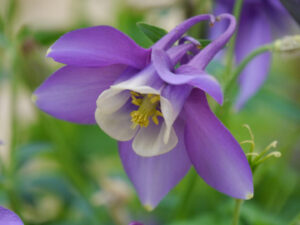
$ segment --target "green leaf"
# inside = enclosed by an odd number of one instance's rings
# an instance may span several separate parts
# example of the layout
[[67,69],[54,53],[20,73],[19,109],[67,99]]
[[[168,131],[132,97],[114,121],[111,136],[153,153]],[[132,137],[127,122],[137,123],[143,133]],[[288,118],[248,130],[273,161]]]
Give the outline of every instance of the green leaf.
[[117,22],[116,24],[118,29],[119,29],[128,35],[139,45],[144,48],[149,48],[153,43],[136,25],[139,21],[143,21],[144,19],[144,15],[143,13],[136,10],[134,10],[128,7],[122,7],[122,9],[118,14],[116,20],[117,18]]
[[71,201],[74,197],[71,191],[71,187],[70,185],[61,174],[59,174],[53,171],[37,171],[33,174],[27,174],[26,176],[22,176],[18,177],[18,188],[20,193],[27,198],[28,201],[33,201],[38,198],[40,194],[45,193],[50,194],[54,194],[58,197],[64,201]]
[[151,25],[142,22],[138,22],[140,23],[137,23],[137,27],[154,43],[161,39],[162,37],[168,33],[167,31],[161,28]]
[[64,30],[50,31],[43,30],[40,30],[38,31],[33,31],[32,35],[37,42],[42,45],[47,46],[52,44],[61,36],[68,31]]
[[29,143],[19,148],[16,154],[16,163],[18,168],[22,168],[25,164],[34,158],[43,154],[46,154],[52,152],[52,148],[50,144],[49,143],[41,142],[36,142],[32,143]]
[[197,39],[200,43],[202,48],[203,48],[210,44],[212,41],[207,39]]

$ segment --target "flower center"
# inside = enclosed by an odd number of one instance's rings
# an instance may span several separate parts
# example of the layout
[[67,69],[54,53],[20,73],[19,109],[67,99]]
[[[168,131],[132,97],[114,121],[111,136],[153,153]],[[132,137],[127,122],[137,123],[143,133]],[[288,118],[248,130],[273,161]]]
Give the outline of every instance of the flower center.
[[151,94],[142,94],[135,92],[131,91],[132,104],[139,106],[138,110],[130,112],[132,124],[131,128],[134,129],[138,125],[141,127],[147,127],[149,124],[149,118],[151,117],[153,122],[157,125],[159,124],[158,116],[163,116],[159,108],[160,97],[159,95]]

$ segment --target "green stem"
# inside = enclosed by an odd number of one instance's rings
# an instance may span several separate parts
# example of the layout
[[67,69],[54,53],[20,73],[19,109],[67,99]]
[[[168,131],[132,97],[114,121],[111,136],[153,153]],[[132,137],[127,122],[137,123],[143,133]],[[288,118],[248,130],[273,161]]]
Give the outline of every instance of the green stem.
[[190,173],[190,175],[188,183],[185,188],[184,192],[181,198],[181,203],[180,201],[179,206],[176,211],[178,211],[174,214],[178,216],[175,218],[181,218],[179,219],[185,218],[189,203],[188,205],[188,201],[189,202],[195,186],[197,179],[198,175],[196,171],[193,170],[191,175]]
[[[225,61],[226,59],[224,73],[222,79],[223,77],[223,83],[228,84],[228,79],[229,81],[231,76],[233,65],[234,67],[234,53],[237,35],[238,28],[237,27],[236,31],[232,37],[229,42],[227,52],[226,50],[226,54]],[[227,122],[229,112],[230,110],[230,105],[228,100],[225,94],[225,101],[223,105],[223,107],[219,107],[216,111],[216,113],[219,118],[226,125],[228,125],[228,120]],[[236,0],[235,3],[233,13],[236,19],[237,23],[239,23],[239,20],[242,7],[244,0]],[[226,87],[227,85],[225,85],[225,89],[227,89]]]
[[80,167],[75,166],[79,164],[74,157],[74,154],[72,154],[72,150],[65,137],[60,133],[56,131],[61,129],[61,127],[51,120],[46,120],[45,123],[49,132],[50,137],[57,146],[56,151],[56,157],[59,162],[63,172],[66,177],[70,182],[76,191],[81,200],[85,203],[91,213],[91,224],[98,224],[98,221],[101,221],[101,215],[97,212],[99,212],[98,208],[92,204],[91,200],[90,189],[89,184],[84,177],[84,174],[81,172]]
[[[226,57],[226,61],[225,78],[231,74],[232,66],[233,68],[234,56],[234,52],[237,35],[237,30],[234,35],[232,37],[229,43],[227,52]],[[234,7],[234,11],[233,13],[236,19],[236,21],[239,21],[241,11],[243,3],[243,0],[236,0]]]
[[227,84],[225,90],[225,95],[226,97],[232,88],[236,80],[240,74],[251,61],[257,56],[267,51],[270,51],[273,47],[273,45],[271,44],[266,44],[268,45],[264,45],[258,48],[253,51],[245,58],[243,60],[236,68],[233,72],[228,83]]
[[235,207],[233,217],[233,223],[231,224],[236,225],[240,224],[239,223],[240,214],[241,208],[243,202],[244,201],[240,199],[236,199],[235,202]]
[[5,16],[4,20],[5,30],[6,35],[8,38],[12,36],[12,30],[13,25],[12,25],[15,18],[16,13],[18,4],[18,0],[7,0],[7,2],[6,6],[7,6],[5,10]]
[[216,112],[219,118],[227,125],[228,123],[227,118],[228,120],[228,115],[231,108],[232,102],[232,95],[234,88],[234,86],[238,77],[240,74],[251,61],[257,56],[267,51],[271,51],[273,49],[273,45],[272,44],[268,44],[260,47],[251,52],[247,57],[243,59],[243,60],[236,68],[231,74],[232,74],[228,80],[228,81],[225,86],[224,95],[224,101],[225,99],[223,106],[218,108]]

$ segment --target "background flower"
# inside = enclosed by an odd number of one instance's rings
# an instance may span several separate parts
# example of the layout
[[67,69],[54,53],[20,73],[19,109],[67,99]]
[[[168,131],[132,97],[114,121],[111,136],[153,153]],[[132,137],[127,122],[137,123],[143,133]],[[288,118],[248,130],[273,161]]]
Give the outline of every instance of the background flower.
[[[235,52],[236,52],[236,62],[239,63],[252,51],[258,47],[272,42],[274,34],[273,30],[275,29],[278,34],[282,35],[292,29],[292,21],[286,10],[281,4],[279,0],[267,0],[263,1],[259,0],[245,0],[241,12],[241,17],[239,22],[237,40]],[[245,69],[240,76],[239,81],[240,86],[238,95],[235,106],[237,109],[241,109],[244,105],[259,89],[265,81],[269,72],[271,64],[271,53],[264,53],[257,57],[252,61],[249,64]],[[235,1],[229,0],[219,0],[215,2],[214,11],[217,14],[233,11],[233,6]],[[219,27],[220,30],[224,30],[224,28]],[[218,33],[217,29],[212,30]],[[216,34],[212,34],[214,37]]]

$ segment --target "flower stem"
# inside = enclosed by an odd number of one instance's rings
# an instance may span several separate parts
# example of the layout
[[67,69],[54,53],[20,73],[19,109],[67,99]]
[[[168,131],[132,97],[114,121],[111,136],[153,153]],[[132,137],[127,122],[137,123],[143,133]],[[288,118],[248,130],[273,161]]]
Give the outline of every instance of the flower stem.
[[243,201],[242,199],[236,199],[235,202],[235,207],[233,217],[233,223],[231,224],[236,225],[238,225],[239,224],[240,212]]
[[270,51],[273,47],[273,45],[271,44],[266,44],[268,45],[264,45],[258,48],[253,51],[245,58],[243,60],[236,68],[233,72],[226,86],[225,91],[225,96],[227,96],[232,88],[236,80],[240,74],[251,61],[257,56],[267,51]]
[[[232,37],[229,42],[227,52],[226,50],[225,63],[225,67],[223,77],[223,81],[225,84],[225,90],[230,89],[226,87],[229,85],[227,84],[231,83],[232,72],[234,64],[234,53],[236,41],[239,22],[241,12],[244,0],[236,0],[234,6],[233,13],[236,19],[237,23],[237,27],[236,31]],[[225,125],[228,125],[228,116],[230,109],[231,105],[227,98],[226,91],[225,92],[225,97],[224,99],[225,101],[222,107],[219,107],[216,112],[217,115]]]
[[238,77],[240,74],[251,61],[257,56],[267,51],[271,51],[273,48],[273,44],[268,44],[260,47],[251,52],[247,57],[243,59],[243,60],[235,69],[231,74],[229,77],[224,89],[224,101],[225,99],[223,106],[218,108],[216,112],[219,118],[227,125],[228,121],[228,115],[231,108],[232,102],[233,104],[232,95],[234,90],[235,90],[234,86]]
[[176,211],[175,214],[177,219],[182,219],[186,217],[186,213],[188,212],[188,208],[187,207],[192,195],[194,188],[195,187],[198,175],[196,171],[193,170],[189,177],[188,183],[186,186],[180,201],[179,206],[175,211]]
[[[232,70],[234,59],[234,52],[237,35],[237,30],[234,35],[232,37],[229,43],[227,52],[226,57],[226,62],[225,77],[230,76]],[[243,3],[244,0],[236,0],[235,2],[234,9],[233,13],[237,21],[239,22],[240,16],[241,11]]]

